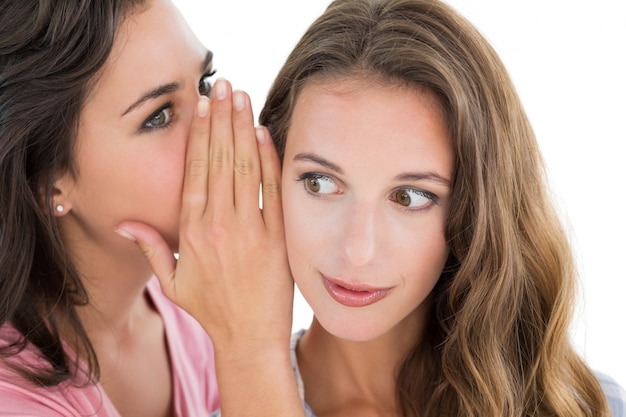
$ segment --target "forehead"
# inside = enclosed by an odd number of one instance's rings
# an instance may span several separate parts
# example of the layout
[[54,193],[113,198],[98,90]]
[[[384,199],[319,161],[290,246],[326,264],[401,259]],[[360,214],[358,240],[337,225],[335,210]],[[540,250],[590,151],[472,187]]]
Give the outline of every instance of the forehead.
[[149,0],[143,5],[130,10],[119,26],[111,53],[100,74],[91,95],[113,93],[119,97],[120,93],[130,96],[137,95],[149,88],[171,82],[180,77],[185,69],[192,68],[200,71],[201,64],[199,60],[203,58],[206,50],[196,37],[176,7],[168,0]]
[[[445,113],[439,97],[425,87],[408,85],[400,82],[375,80],[358,75],[335,78],[315,78],[306,83],[301,89],[295,101],[290,126],[301,120],[316,117],[315,126],[322,128],[326,125],[333,124],[351,129],[361,126],[377,127],[386,130],[393,130],[400,127],[401,122],[407,122],[405,128],[414,127],[435,127],[443,136],[448,136]],[[418,121],[428,122],[430,126],[426,126]],[[350,120],[360,122],[349,125]]]
[[416,109],[415,104],[422,108],[422,114],[425,110],[434,118],[438,119],[445,125],[446,115],[440,97],[426,87],[419,85],[410,85],[404,82],[396,80],[388,80],[366,74],[357,73],[338,77],[329,76],[314,77],[305,83],[296,97],[293,114],[299,109],[309,109],[316,103],[328,103],[341,101],[349,107],[351,103],[357,102],[364,96],[370,97],[369,105],[361,106],[363,110],[369,110],[369,116],[385,115],[385,104],[395,104],[407,105],[407,114]]
[[311,150],[332,158],[341,159],[347,163],[360,161],[364,164],[409,169],[417,164],[438,166],[437,170],[451,176],[454,163],[451,142],[438,98],[427,90],[390,83],[369,83],[362,79],[345,78],[337,80],[317,80],[304,86],[296,101],[287,138],[285,157],[286,161],[296,153]]
[[379,91],[394,91],[412,93],[422,101],[424,105],[432,106],[431,110],[436,111],[443,111],[443,107],[439,96],[425,85],[399,78],[390,77],[385,75],[366,70],[352,69],[335,74],[329,73],[319,73],[314,75],[302,84],[300,90],[300,94],[305,90],[325,91],[329,94],[344,95],[364,90]]

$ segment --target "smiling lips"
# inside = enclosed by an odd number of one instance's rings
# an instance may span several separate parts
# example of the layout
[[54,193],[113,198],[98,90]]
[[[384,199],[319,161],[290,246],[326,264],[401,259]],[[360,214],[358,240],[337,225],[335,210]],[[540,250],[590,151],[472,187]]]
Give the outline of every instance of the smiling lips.
[[335,280],[331,280],[323,276],[323,283],[327,291],[334,300],[343,305],[349,307],[363,307],[374,303],[382,299],[390,292],[391,288],[375,288],[363,286],[362,287],[351,285]]

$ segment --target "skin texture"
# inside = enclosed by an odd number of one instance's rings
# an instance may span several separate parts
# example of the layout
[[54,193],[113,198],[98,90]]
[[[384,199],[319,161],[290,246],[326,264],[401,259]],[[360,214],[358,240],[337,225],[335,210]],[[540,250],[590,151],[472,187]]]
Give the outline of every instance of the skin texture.
[[[296,104],[286,146],[283,169],[283,203],[288,255],[294,279],[315,314],[313,324],[300,343],[298,352],[308,400],[318,415],[333,415],[341,409],[362,415],[377,410],[384,415],[394,410],[393,369],[419,335],[428,307],[428,296],[439,278],[448,255],[444,231],[454,170],[454,154],[435,99],[428,93],[414,89],[382,84],[364,85],[357,80],[343,78],[335,81],[316,81],[304,86]],[[370,297],[364,291],[370,291],[376,301],[355,306],[351,300]],[[333,281],[339,286],[325,285],[325,280]]]
[[[411,90],[378,86],[359,90],[347,80],[327,85],[313,84],[304,88],[295,108],[284,160],[284,208],[289,258],[295,280],[325,328],[338,337],[353,340],[371,340],[384,334],[417,310],[438,279],[448,254],[444,230],[454,161],[447,135],[431,97]],[[348,287],[386,289],[387,293],[381,300],[363,307],[346,307],[329,296],[323,284],[324,278],[335,280]],[[303,174],[316,173],[319,191],[315,194]],[[404,190],[411,202],[404,206],[397,195]],[[336,166],[323,165],[317,158],[330,162]],[[434,174],[440,178],[418,178]]]
[[[169,1],[154,0],[147,10],[132,15],[120,28],[113,51],[94,90],[90,94],[81,117],[77,140],[77,179],[67,172],[56,182],[60,193],[58,201],[70,213],[62,221],[64,228],[73,236],[80,235],[81,245],[72,251],[87,263],[102,262],[102,252],[115,257],[123,256],[129,249],[110,231],[122,220],[131,218],[154,225],[176,249],[185,152],[191,118],[199,96],[198,83],[209,68],[202,66],[207,50],[195,37],[179,13]],[[171,91],[132,106],[146,93],[162,86],[170,86]],[[99,254],[97,260],[89,257],[86,246]]]
[[[116,231],[122,236],[137,244],[154,272],[158,278],[165,295],[195,317],[211,337],[215,350],[215,368],[218,380],[222,417],[243,415],[296,417],[305,415],[291,365],[289,347],[293,293],[293,283],[289,270],[285,245],[280,188],[280,161],[266,128],[254,128],[250,98],[241,91],[233,92],[230,83],[221,79],[216,81],[211,100],[201,96],[192,120],[185,159],[178,246],[179,258],[175,258],[165,230],[131,218],[116,225]],[[263,209],[259,209],[259,188],[262,184]]]
[[[171,374],[161,318],[143,294],[145,285],[153,273],[139,250],[112,231],[121,220],[134,219],[150,224],[161,232],[172,248],[177,247],[186,144],[192,117],[199,97],[198,84],[208,69],[204,64],[207,50],[195,37],[176,8],[167,0],[154,0],[125,20],[117,33],[114,48],[84,106],[76,139],[76,176],[69,172],[60,173],[56,181],[55,205],[62,205],[63,210],[56,213],[67,250],[75,261],[90,295],[90,305],[79,310],[101,364],[101,383],[122,415],[169,415],[171,411]],[[167,90],[133,106],[145,93],[168,85]]]
[[[117,229],[121,235],[138,244],[159,279],[164,293],[196,318],[212,338],[214,346],[222,417],[243,415],[296,417],[304,414],[291,365],[289,347],[293,293],[293,283],[289,271],[285,246],[280,193],[280,163],[268,133],[264,128],[254,129],[250,101],[245,92],[232,92],[229,82],[218,80],[215,85],[213,101],[201,97],[192,125],[187,152],[180,231],[179,260],[174,258],[168,245],[155,229],[138,222],[122,222]],[[262,183],[263,210],[259,209],[259,187]]]

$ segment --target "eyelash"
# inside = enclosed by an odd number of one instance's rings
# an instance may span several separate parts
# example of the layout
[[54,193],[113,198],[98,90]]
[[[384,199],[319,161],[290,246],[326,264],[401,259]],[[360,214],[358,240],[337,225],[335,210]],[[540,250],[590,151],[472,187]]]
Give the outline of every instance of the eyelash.
[[[170,126],[172,119],[173,115],[169,114],[169,117],[166,116],[166,120],[165,124],[161,125],[151,125],[152,120],[160,114],[165,111],[170,110],[174,105],[173,101],[169,101],[166,103],[156,111],[149,116],[143,123],[139,130],[141,131],[152,130],[157,130],[166,128]],[[206,95],[210,97],[212,88],[212,84],[207,80],[216,73],[216,70],[211,70],[201,76],[198,86],[198,89],[201,94]],[[202,91],[203,88],[207,90]]]
[[211,98],[212,88],[212,84],[209,79],[217,72],[214,69],[202,75],[198,84],[198,90],[201,95],[204,95],[210,98]]
[[[438,204],[438,197],[434,194],[430,192],[424,190],[413,188],[407,187],[409,188],[399,188],[393,191],[390,196],[390,200],[396,203],[403,210],[414,213],[430,208],[434,204]],[[408,191],[412,192],[429,200],[429,203],[427,203],[423,206],[413,208],[405,206],[400,203],[396,197],[399,192],[406,192]]]
[[[142,131],[157,130],[164,129],[170,126],[172,121],[173,116],[171,110],[174,105],[173,101],[168,101],[156,111],[149,116],[143,123],[139,130]],[[151,125],[154,118],[158,116],[167,110],[169,118],[166,115],[166,120],[163,125]]]
[[[408,187],[398,188],[393,191],[389,197],[390,201],[397,203],[400,209],[411,213],[415,213],[427,209],[438,202],[438,197],[432,193],[424,190]],[[402,205],[397,199],[396,196],[399,192],[407,192],[411,192],[430,200],[430,203],[428,203],[424,206],[413,208]],[[334,183],[336,182],[329,176],[317,173],[305,173],[296,179],[297,182],[303,182],[303,187],[307,193],[314,197],[319,198],[327,197],[334,194],[321,194],[310,190],[306,181],[312,179],[321,180],[328,180]]]
[[335,184],[335,181],[329,176],[317,173],[305,173],[296,179],[297,182],[302,182],[304,188],[306,192],[313,196],[319,198],[323,198],[333,194],[318,193],[311,191],[307,185],[307,180],[313,179],[318,180],[328,180]]

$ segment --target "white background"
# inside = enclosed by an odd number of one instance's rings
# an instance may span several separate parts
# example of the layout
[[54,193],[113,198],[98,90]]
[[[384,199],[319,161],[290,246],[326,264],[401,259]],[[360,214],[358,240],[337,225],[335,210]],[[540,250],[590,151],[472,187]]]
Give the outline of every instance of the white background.
[[[575,345],[592,367],[610,374],[626,387],[626,338],[624,329],[626,316],[626,272],[623,265],[626,255],[626,166],[624,162],[626,146],[626,0],[449,0],[450,4],[472,21],[491,42],[507,66],[535,130],[547,165],[555,201],[570,235],[581,275],[579,301],[572,336]],[[262,106],[267,90],[287,55],[308,25],[324,10],[330,0],[174,0],[202,42],[214,52],[217,76],[228,78],[235,87],[246,91],[251,95],[256,117]],[[297,293],[294,316],[294,329],[308,327],[312,312]]]

